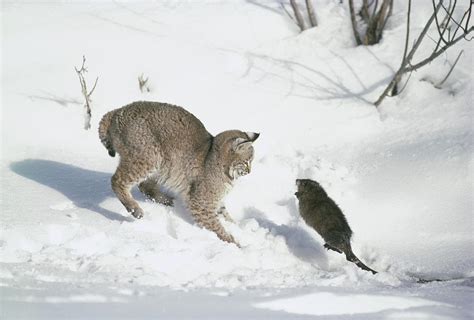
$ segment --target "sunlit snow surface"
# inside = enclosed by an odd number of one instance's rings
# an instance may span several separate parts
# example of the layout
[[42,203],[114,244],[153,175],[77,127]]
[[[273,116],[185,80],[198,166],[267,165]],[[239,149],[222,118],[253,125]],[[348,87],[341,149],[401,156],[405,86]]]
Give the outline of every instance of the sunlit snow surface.
[[[194,318],[237,319],[250,318],[461,319],[473,319],[474,254],[473,223],[473,168],[472,43],[462,42],[430,65],[413,74],[401,96],[386,99],[378,112],[372,105],[398,67],[403,49],[406,12],[404,1],[397,1],[382,42],[372,47],[354,47],[347,5],[335,0],[314,1],[320,26],[300,34],[276,1],[228,1],[64,2],[27,3],[2,1],[1,167],[0,274],[0,318]],[[236,224],[222,222],[241,244],[243,249],[219,241],[213,233],[197,227],[181,203],[170,209],[147,201],[136,189],[133,193],[146,213],[142,221],[131,218],[110,189],[110,180],[118,161],[109,157],[97,137],[97,125],[103,113],[136,100],[153,100],[181,105],[197,116],[212,134],[231,128],[260,132],[251,174],[239,180],[225,203]],[[337,253],[325,251],[322,239],[299,218],[294,185],[295,178],[317,179],[343,210],[354,232],[353,249],[360,259],[379,272],[376,276],[356,268]],[[83,102],[74,66],[79,67],[85,54],[90,86],[98,75],[98,84],[92,96],[92,130],[83,130]],[[429,17],[432,3],[415,3],[411,33],[414,38]],[[441,91],[429,83],[441,80],[462,48],[465,52]],[[142,73],[149,78],[151,93],[140,93],[137,78]],[[418,54],[420,59],[433,49],[428,38]],[[416,279],[447,280],[420,284]]]

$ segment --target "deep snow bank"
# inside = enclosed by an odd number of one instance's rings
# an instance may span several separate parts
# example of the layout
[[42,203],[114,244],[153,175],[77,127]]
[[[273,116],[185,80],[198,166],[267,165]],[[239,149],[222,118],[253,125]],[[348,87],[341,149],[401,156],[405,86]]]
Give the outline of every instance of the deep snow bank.
[[[346,7],[330,0],[321,2],[320,27],[298,35],[284,16],[248,3],[224,2],[206,4],[165,2],[136,4],[121,3],[3,4],[2,65],[2,130],[0,268],[1,283],[9,288],[35,288],[62,283],[88,289],[97,286],[136,287],[155,286],[185,289],[207,288],[269,290],[334,286],[339,297],[353,287],[369,292],[395,290],[404,296],[410,289],[431,301],[412,304],[404,300],[379,300],[386,310],[395,303],[422,311],[444,308],[441,303],[457,287],[469,297],[469,279],[434,285],[441,295],[433,297],[414,283],[414,276],[446,279],[473,277],[472,172],[472,45],[460,43],[466,53],[441,91],[421,79],[427,77],[439,78],[450,68],[441,58],[412,77],[406,90],[397,98],[387,99],[378,113],[370,103],[379,95],[399,61],[404,35],[404,8],[398,3],[381,45],[354,48]],[[118,160],[109,158],[97,138],[97,123],[104,112],[141,98],[180,104],[199,117],[211,133],[233,128],[260,132],[252,174],[237,183],[226,204],[237,224],[224,224],[243,246],[242,250],[218,240],[215,235],[196,226],[181,205],[170,209],[146,201],[137,191],[133,192],[146,212],[144,220],[132,220],[112,193],[109,181]],[[338,254],[323,250],[320,236],[302,223],[296,208],[294,179],[304,177],[319,180],[344,211],[355,233],[353,247],[359,257],[380,272],[376,277],[357,269]],[[90,80],[100,76],[93,98],[93,129],[82,131],[82,108],[78,81],[72,67],[79,64],[86,53]],[[150,78],[154,91],[141,95],[135,78],[143,72]],[[412,27],[416,33],[431,6],[418,4]],[[332,300],[325,294],[294,299],[291,305],[305,304],[308,299]],[[467,306],[460,294],[448,304]],[[272,310],[283,301],[258,305]],[[376,306],[366,312],[379,313]],[[338,29],[338,37],[329,36]]]

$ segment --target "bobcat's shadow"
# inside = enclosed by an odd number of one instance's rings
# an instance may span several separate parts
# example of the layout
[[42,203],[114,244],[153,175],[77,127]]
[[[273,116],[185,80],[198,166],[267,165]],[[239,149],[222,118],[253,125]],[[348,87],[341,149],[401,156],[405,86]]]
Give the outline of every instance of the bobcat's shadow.
[[98,213],[111,220],[124,221],[128,221],[131,219],[115,212],[105,209],[99,205],[109,197],[114,197],[110,187],[110,182],[111,174],[103,172],[94,171],[55,161],[38,159],[28,159],[21,161],[15,162],[10,165],[11,170],[17,174],[51,188],[61,193],[73,202],[76,207],[89,209]]

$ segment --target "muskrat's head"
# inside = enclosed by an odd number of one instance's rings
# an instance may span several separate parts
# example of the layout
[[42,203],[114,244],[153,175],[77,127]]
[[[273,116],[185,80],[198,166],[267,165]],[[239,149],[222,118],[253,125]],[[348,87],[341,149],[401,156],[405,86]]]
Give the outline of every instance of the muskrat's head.
[[298,199],[305,194],[317,194],[321,193],[325,195],[326,194],[324,190],[321,185],[317,182],[313,180],[309,179],[296,179],[297,193],[296,191],[295,195]]

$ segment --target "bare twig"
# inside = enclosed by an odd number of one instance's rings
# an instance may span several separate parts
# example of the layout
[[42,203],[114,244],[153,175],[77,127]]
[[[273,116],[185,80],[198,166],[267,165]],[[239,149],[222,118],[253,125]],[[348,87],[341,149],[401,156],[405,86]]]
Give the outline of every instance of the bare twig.
[[388,13],[390,12],[389,8],[394,0],[384,0],[382,3],[380,8],[378,12],[375,16],[375,40],[378,44],[382,36],[382,33],[387,21],[389,16]]
[[[400,67],[402,69],[407,58],[408,49],[409,43],[410,33],[411,1],[412,0],[409,0],[408,5],[407,17],[406,32],[405,43],[404,50]],[[399,93],[398,86],[399,82],[401,79],[401,74],[396,80],[395,78],[395,82],[392,87],[389,91],[391,96],[393,96]],[[399,92],[403,91],[406,86],[408,82],[408,79],[403,87]],[[410,78],[411,76],[411,72],[410,74]]]
[[403,61],[406,59],[408,50],[410,33],[410,27],[411,9],[411,0],[409,0],[408,4],[407,19],[405,44],[404,51],[402,59],[402,63],[403,65]]
[[[469,24],[472,12],[472,0],[471,0],[469,9],[467,11],[468,13],[466,22],[465,27],[465,29],[468,29]],[[463,18],[464,20],[464,17]]]
[[[437,4],[432,0],[433,6],[433,13],[408,53],[409,34],[411,9],[411,0],[409,0],[408,4],[407,27],[404,53],[400,67],[394,75],[392,79],[384,91],[374,104],[377,108],[390,91],[394,95],[398,94],[397,86],[404,74],[413,72],[431,62],[451,47],[461,40],[466,38],[468,34],[474,31],[474,26],[468,27],[462,27],[463,20],[467,17],[469,20],[472,8],[472,2],[467,10],[464,14],[460,22],[456,21],[453,17],[453,13],[455,9],[457,1],[453,1],[448,8],[444,7],[443,0],[438,0]],[[439,38],[433,51],[429,56],[417,63],[412,64],[412,60],[421,43],[435,20]],[[461,30],[464,33],[456,37],[449,32],[451,22],[457,26],[456,31]],[[440,7],[446,11],[447,17],[440,23],[437,17]],[[438,86],[441,86],[451,73],[461,54],[460,53],[453,66],[445,78]],[[448,37],[444,37],[446,30],[448,30]]]
[[281,7],[287,15],[293,22],[298,23],[295,20],[295,19],[287,9],[285,6],[285,4],[281,2],[280,5]]
[[352,27],[354,35],[356,42],[357,45],[361,45],[362,43],[361,39],[357,26],[356,16],[354,6],[353,0],[348,0],[349,4],[351,20]]
[[379,5],[379,0],[372,0],[369,4],[369,0],[363,0],[359,13],[365,26],[365,30],[362,38],[358,28],[357,21],[355,13],[355,9],[353,0],[349,0],[349,6],[353,31],[355,38],[357,44],[371,45],[379,42],[382,37],[383,31],[392,12],[393,8],[393,0],[382,0]]
[[448,44],[444,46],[440,49],[438,51],[434,52],[428,57],[417,63],[409,66],[410,67],[405,68],[405,72],[413,71],[418,69],[423,66],[429,63],[443,53],[449,48],[456,44],[458,42],[463,39],[474,30],[474,27],[469,28],[464,34],[460,35],[455,39],[451,40]]
[[145,92],[151,92],[151,88],[149,87],[148,82],[149,78],[144,78],[143,72],[138,78],[139,86],[139,88],[142,93]]
[[[377,100],[374,104],[377,108],[383,100],[388,94],[390,92],[395,93],[396,96],[396,91],[393,90],[395,86],[397,86],[403,74],[408,71],[404,68],[411,63],[411,60],[422,41],[434,19],[434,17],[437,13],[441,5],[438,5],[435,11],[430,18],[426,24],[424,28],[415,42],[412,48],[408,54],[404,60],[403,58],[401,65],[399,69],[395,74],[392,80],[382,94]],[[409,0],[409,8],[411,8],[411,0]]]
[[392,90],[392,96],[395,95],[401,94],[405,89],[408,84],[409,80],[411,79],[412,73],[413,72],[410,72],[407,79],[406,80],[402,88],[400,89],[398,89],[398,82],[397,85]]
[[451,67],[449,71],[443,80],[442,80],[438,83],[434,85],[436,89],[441,89],[444,83],[448,78],[451,74],[460,58],[464,51],[465,50],[461,50],[456,59]]
[[374,0],[376,1],[372,1],[374,2],[372,15],[370,16],[374,17],[376,14],[378,6],[378,0]]
[[360,15],[364,22],[368,23],[369,21],[370,14],[369,13],[369,7],[368,0],[363,0],[363,3],[359,12],[359,16]]
[[314,9],[312,2],[312,0],[306,0],[306,6],[308,14],[309,19],[312,27],[316,27],[317,26],[317,22]]
[[[317,21],[312,0],[305,0],[304,6],[306,10],[301,12],[296,0],[290,0],[290,4],[292,8],[293,14],[288,11],[283,1],[280,1],[280,6],[283,10],[295,23],[299,28],[301,32],[309,28],[316,27],[317,25]],[[308,15],[307,20],[309,20],[309,27],[305,21],[304,12]]]
[[397,87],[400,80],[403,74],[403,69],[408,62],[409,62],[407,52],[408,52],[409,34],[410,23],[411,9],[411,0],[408,0],[407,24],[407,28],[405,42],[405,46],[401,64],[398,70],[393,77],[390,83],[379,97],[374,103],[375,106],[378,107],[386,96],[391,92],[394,96],[397,92]]
[[98,77],[97,77],[91,90],[89,91],[88,92],[87,85],[85,78],[85,74],[88,70],[85,66],[86,59],[84,55],[82,65],[80,69],[78,69],[74,67],[77,74],[79,78],[81,86],[81,90],[85,100],[84,104],[85,114],[84,118],[85,120],[84,125],[84,129],[88,130],[91,126],[90,122],[91,118],[91,96],[95,89],[98,81]]
[[[445,25],[439,23],[438,17],[437,13],[434,17],[435,17],[435,20],[437,28],[439,35],[439,39],[446,44],[447,44],[448,41],[444,39],[444,34],[449,24],[447,23],[443,24]],[[432,5],[434,11],[436,9],[436,5],[435,0],[432,0]],[[449,21],[449,18],[448,19]]]
[[298,7],[295,0],[290,0],[290,3],[292,7],[297,23],[301,31],[307,30],[305,25],[304,20]]
[[392,14],[393,8],[393,0],[387,1],[388,4],[387,9],[388,10],[384,11],[384,16],[379,28],[378,33],[379,37],[379,41],[382,35],[383,30],[384,30],[387,23],[388,19]]

